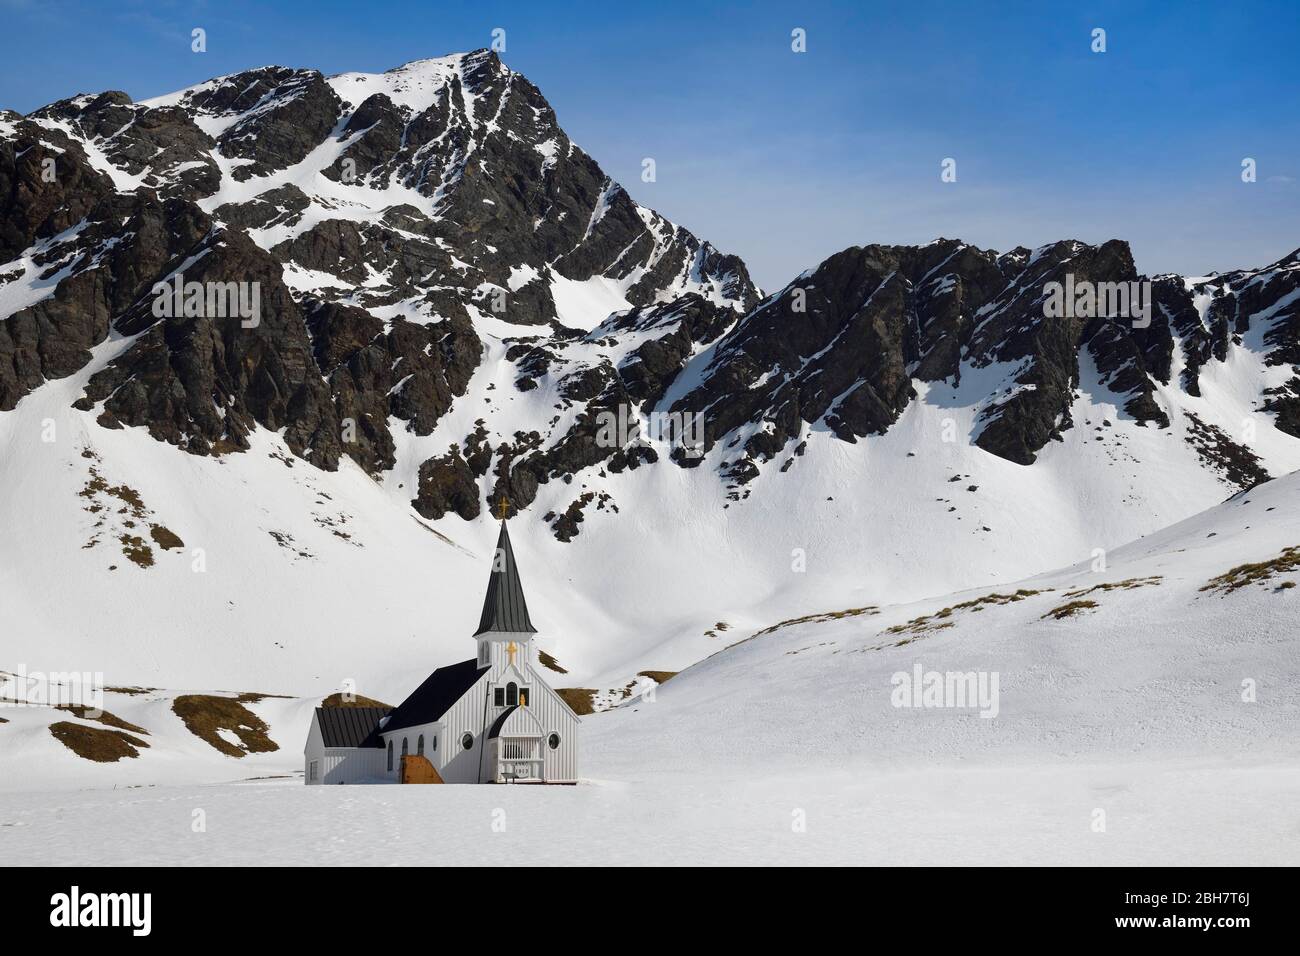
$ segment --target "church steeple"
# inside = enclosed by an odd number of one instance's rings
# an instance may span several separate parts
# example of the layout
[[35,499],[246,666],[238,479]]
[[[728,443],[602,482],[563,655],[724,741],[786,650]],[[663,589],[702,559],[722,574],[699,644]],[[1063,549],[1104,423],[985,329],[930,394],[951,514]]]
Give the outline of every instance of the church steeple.
[[520,578],[507,529],[505,514],[507,505],[503,498],[501,505],[501,526],[478,630],[475,637],[488,633],[501,633],[532,634],[537,632],[529,617]]

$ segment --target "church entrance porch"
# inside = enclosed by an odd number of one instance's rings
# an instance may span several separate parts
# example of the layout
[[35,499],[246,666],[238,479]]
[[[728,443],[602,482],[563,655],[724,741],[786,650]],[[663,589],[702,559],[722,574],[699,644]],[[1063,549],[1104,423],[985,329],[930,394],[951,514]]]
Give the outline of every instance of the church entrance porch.
[[543,761],[540,737],[498,737],[497,742],[497,782],[539,781],[543,779]]

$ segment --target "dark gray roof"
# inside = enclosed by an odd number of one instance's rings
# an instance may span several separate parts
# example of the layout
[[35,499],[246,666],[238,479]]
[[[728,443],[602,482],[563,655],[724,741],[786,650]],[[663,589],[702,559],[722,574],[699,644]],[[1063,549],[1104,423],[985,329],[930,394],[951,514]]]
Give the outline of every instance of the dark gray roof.
[[536,633],[529,616],[505,521],[503,519],[490,575],[479,627],[475,635],[491,632]]
[[389,707],[317,707],[316,712],[325,747],[381,747],[382,743],[377,734],[377,726],[380,719],[391,712]]
[[488,735],[488,739],[494,739],[498,737],[503,726],[508,718],[519,706],[515,705],[509,707],[501,713],[491,726]]
[[383,732],[430,723],[437,720],[470,689],[489,668],[479,666],[475,658],[460,663],[437,669],[400,705],[392,713],[391,718],[383,728]]

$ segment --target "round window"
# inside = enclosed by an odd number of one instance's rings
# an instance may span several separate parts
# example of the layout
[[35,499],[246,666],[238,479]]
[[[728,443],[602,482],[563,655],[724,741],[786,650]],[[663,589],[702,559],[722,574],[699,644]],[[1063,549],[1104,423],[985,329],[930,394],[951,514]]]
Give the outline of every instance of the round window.
[[467,731],[461,738],[461,742],[463,749],[468,750],[472,748],[474,740],[473,735]]
[[560,746],[560,736],[556,733],[551,733],[548,738],[548,745],[550,749],[555,750]]

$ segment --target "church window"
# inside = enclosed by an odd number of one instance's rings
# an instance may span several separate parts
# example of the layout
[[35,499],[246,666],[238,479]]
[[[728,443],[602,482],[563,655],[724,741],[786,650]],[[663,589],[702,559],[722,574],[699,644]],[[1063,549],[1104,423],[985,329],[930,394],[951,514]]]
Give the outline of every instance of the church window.
[[394,763],[393,759],[394,755],[393,746],[393,742],[390,740],[387,745],[387,769],[390,773],[393,769]]
[[473,735],[466,731],[461,738],[461,744],[464,750],[468,750],[472,748],[474,740]]
[[310,779],[313,783],[318,780],[318,761],[311,761],[310,766]]
[[548,738],[548,745],[550,749],[555,750],[560,746],[560,737],[558,733],[552,732]]
[[495,688],[494,699],[495,706],[500,707],[505,706],[505,688],[499,686]]
[[529,688],[525,687],[521,687],[519,691],[519,702],[521,706],[527,706],[528,704]]
[[518,686],[513,682],[507,683],[506,694],[506,702],[507,706],[515,706],[519,703],[518,694]]
[[431,742],[431,750],[435,753],[437,750],[437,742],[438,740],[437,735],[433,735]]
[[409,752],[409,742],[407,738],[403,738],[402,745],[401,753],[402,757],[406,757]]
[[424,735],[422,734],[418,736],[417,747],[417,755],[422,756],[424,753]]

